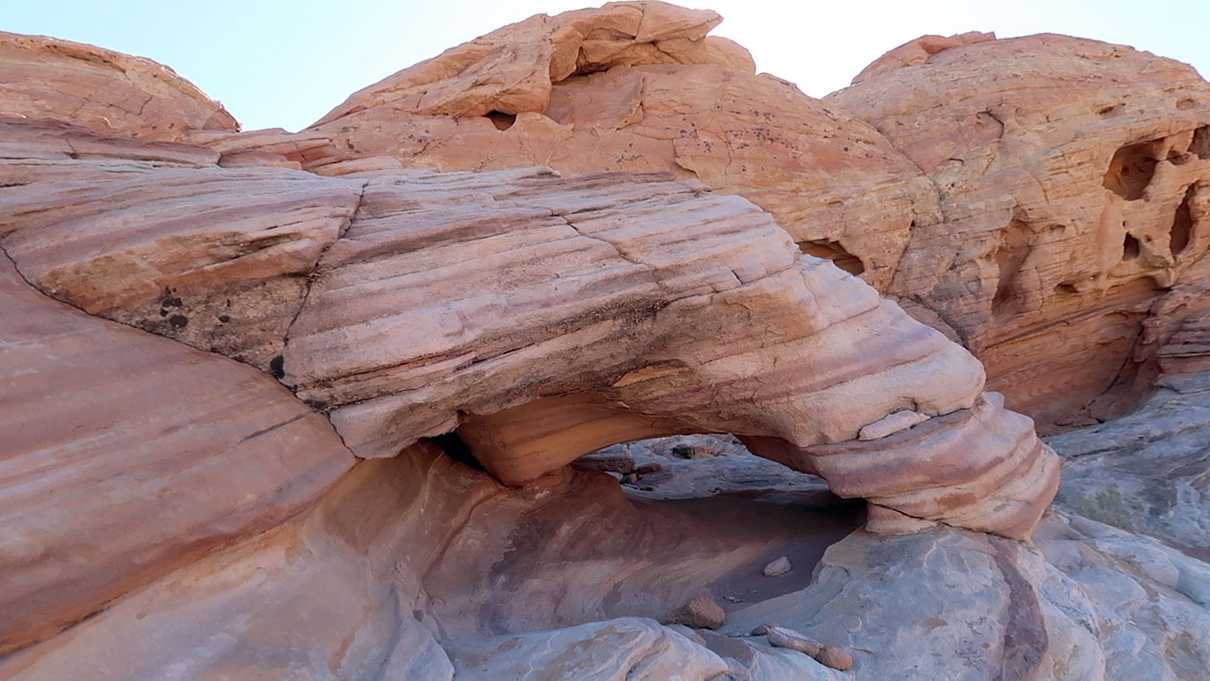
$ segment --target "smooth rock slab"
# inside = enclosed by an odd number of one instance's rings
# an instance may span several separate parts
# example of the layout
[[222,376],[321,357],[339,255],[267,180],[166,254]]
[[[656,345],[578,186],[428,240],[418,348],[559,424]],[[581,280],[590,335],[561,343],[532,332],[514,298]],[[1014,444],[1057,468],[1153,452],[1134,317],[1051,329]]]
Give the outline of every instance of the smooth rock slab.
[[0,252],[0,481],[0,602],[0,654],[42,639],[102,607],[108,602],[228,541],[273,527],[305,507],[353,464],[354,459],[323,416],[313,412],[266,374],[227,359],[86,314],[44,296],[22,280],[8,259]]
[[816,570],[816,579],[809,587],[732,612],[722,632],[746,636],[754,625],[776,622],[815,639],[843,646],[853,653],[854,667],[845,677],[865,681],[909,681],[1015,679],[1044,679],[1048,681],[1133,681],[1144,678],[1204,681],[1210,658],[1210,566],[1154,541],[1075,516],[1051,513],[1038,528],[1035,546],[969,532],[937,529],[902,537],[882,537],[859,531],[831,547]]
[[653,621],[637,618],[621,618],[550,631],[538,632],[465,643],[458,642],[447,645],[457,679],[471,681],[497,681],[503,679],[522,679],[536,681],[708,681],[728,671],[728,665],[716,654],[676,632]]
[[1058,497],[1065,506],[1093,519],[1130,531],[1150,535],[1201,559],[1210,561],[1210,377],[1207,373],[1163,378],[1157,389],[1135,412],[1103,424],[1077,429],[1047,439],[1064,460],[1064,474]]

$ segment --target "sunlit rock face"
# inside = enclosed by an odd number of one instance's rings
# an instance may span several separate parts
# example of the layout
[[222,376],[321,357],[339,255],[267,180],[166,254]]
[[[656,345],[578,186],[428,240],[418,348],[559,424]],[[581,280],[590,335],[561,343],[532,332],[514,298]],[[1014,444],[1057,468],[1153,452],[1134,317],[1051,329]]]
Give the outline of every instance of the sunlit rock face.
[[[1093,403],[1083,416],[1104,417],[1145,378],[1135,374],[1155,370],[1148,326],[1205,318],[1196,306],[1163,305],[1167,290],[1205,281],[1196,266],[1210,246],[1206,233],[1210,186],[1210,86],[1189,66],[1125,47],[1055,34],[1001,40],[950,38],[946,50],[924,38],[889,53],[852,84],[824,100],[869,122],[928,175],[939,193],[942,221],[918,227],[888,292],[924,302],[951,325],[988,367],[991,387],[1010,394],[1010,404],[1039,417],[1043,423],[1072,422],[1073,409]],[[926,59],[892,60],[895,53],[920,48],[932,52]],[[1186,348],[1204,341],[1196,333],[1181,342]],[[1193,321],[1185,326],[1186,333],[1204,324]]]
[[[1092,374],[1121,349],[1068,330],[1042,333],[1054,345],[1027,357],[1055,376],[1012,382],[993,372],[989,391],[978,353],[995,361],[1007,330],[1087,325],[1123,305],[1157,300],[1131,342],[1131,390],[1158,372],[1197,371],[1205,362],[1200,269],[1204,137],[1200,94],[1160,115],[1159,92],[1182,96],[1205,86],[1172,62],[1097,43],[1050,37],[1023,39],[1041,72],[1078,84],[1129,63],[1161,84],[1139,87],[1123,128],[1068,111],[1066,98],[1041,96],[994,139],[956,133],[945,159],[989,153],[986,170],[950,188],[906,137],[891,134],[860,88],[886,88],[974,51],[1008,50],[988,34],[920,38],[887,54],[832,100],[818,101],[755,69],[744,48],[708,35],[717,14],[646,1],[529,19],[454,49],[359,92],[306,132],[242,131],[223,109],[165,68],[148,61],[47,38],[0,37],[0,466],[0,678],[40,681],[87,673],[98,679],[314,678],[319,679],[650,679],[1040,679],[1204,678],[1209,574],[1192,524],[1150,512],[1159,493],[1148,480],[1114,479],[1134,515],[1100,518],[1178,547],[1085,520],[1084,489],[1109,485],[1088,468],[1107,430],[1079,431],[1063,442],[1081,468],[1062,512],[1046,513],[1059,485],[1059,460],[1013,403],[1043,414],[1077,340]],[[967,314],[988,290],[964,262],[1027,273],[1040,249],[1030,211],[1012,209],[1013,237],[992,220],[1004,203],[1125,219],[1127,264],[1080,270],[1091,246],[1069,238],[1070,308],[1027,307],[1026,284],[991,285],[991,302],[1013,301],[1010,316]],[[1181,450],[1177,490],[1196,489],[1198,411],[1171,399],[1155,408]],[[1070,194],[1039,177],[1040,202],[1017,180],[1066,143]],[[1184,193],[1168,233],[1149,226],[1172,192]],[[1089,124],[1066,141],[1043,120]],[[718,631],[684,626],[693,603]],[[1070,414],[1083,384],[1075,384],[1055,413]],[[923,136],[959,123],[918,124]],[[1166,508],[1197,508],[1180,494]]]
[[[893,509],[912,492],[914,516],[1024,537],[1053,493],[1058,469],[1025,420],[1012,436],[994,434],[1016,416],[978,406],[983,382],[982,367],[964,350],[831,264],[804,254],[770,216],[743,199],[661,175],[589,175],[563,179],[542,168],[478,173],[383,172],[328,178],[281,168],[225,168],[197,160],[160,166],[155,161],[44,159],[41,172],[5,192],[11,210],[0,242],[28,282],[84,311],[228,356],[279,377],[303,401],[329,415],[347,447],[362,458],[391,456],[419,439],[457,430],[474,455],[500,480],[521,485],[604,445],[670,433],[733,432],[762,443],[753,448],[776,458],[781,447],[806,452],[791,464],[833,478],[846,497],[875,497]],[[852,476],[847,465],[823,464],[813,447],[856,439],[865,427],[906,408],[926,418],[971,410],[977,424],[969,445],[987,453],[958,464],[952,477],[933,479],[953,462],[931,464],[935,445],[918,437],[891,454],[886,441],[868,441],[852,452],[826,455],[826,461],[864,460],[873,455],[884,463]],[[937,422],[941,432],[966,427],[960,416]],[[24,143],[40,149],[60,139],[49,133]],[[903,465],[921,461],[922,473],[908,479]]]
[[[223,107],[169,68],[153,61],[89,45],[42,36],[30,36],[0,32],[0,116],[32,120],[46,119],[84,126],[102,135],[166,142],[178,141],[193,131],[238,131],[238,123]],[[76,150],[82,154],[88,154],[87,148]]]
[[[260,149],[279,161],[329,175],[396,164],[458,171],[541,165],[566,173],[660,170],[700,180],[717,191],[740,194],[771,213],[805,253],[827,258],[902,302],[911,314],[958,340],[986,363],[993,388],[1048,429],[1122,412],[1160,368],[1147,338],[1152,306],[1173,286],[1203,279],[1189,269],[1208,248],[1199,228],[1210,200],[1200,188],[1210,175],[1210,86],[1183,64],[1119,46],[1054,35],[1002,40],[980,32],[919,38],[889,52],[860,73],[851,87],[817,101],[769,74],[756,75],[742,47],[706,35],[718,16],[649,3],[620,3],[516,23],[413,66],[355,94],[311,128],[294,136],[268,130],[246,138],[205,132],[195,138],[233,155]],[[1170,307],[1162,315],[1201,320],[1205,314]]]

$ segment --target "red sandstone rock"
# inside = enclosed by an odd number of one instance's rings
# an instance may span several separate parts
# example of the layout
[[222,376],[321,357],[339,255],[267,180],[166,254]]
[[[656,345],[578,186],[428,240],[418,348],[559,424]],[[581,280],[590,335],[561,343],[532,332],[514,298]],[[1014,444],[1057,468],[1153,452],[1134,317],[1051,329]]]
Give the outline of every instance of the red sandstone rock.
[[[773,214],[804,252],[828,258],[904,303],[914,316],[959,340],[987,363],[992,386],[1047,427],[1087,407],[1105,413],[1103,392],[1137,384],[1132,361],[1151,306],[1207,248],[1197,225],[1204,221],[1210,115],[1210,87],[1186,66],[1121,47],[1055,35],[996,41],[991,34],[924,36],[891,51],[859,75],[853,86],[820,102],[769,75],[753,76],[749,62],[705,47],[716,16],[641,2],[532,19],[500,30],[369,86],[301,135],[259,139],[277,147],[299,140],[289,159],[318,172],[389,155],[407,164],[461,171],[543,164],[566,173],[661,170],[698,178],[716,190],[739,193]],[[645,39],[687,30],[678,40],[696,47],[673,58],[663,44]],[[1201,317],[1194,317],[1180,346],[1199,346]],[[610,35],[608,50],[589,49],[584,35]],[[647,34],[636,27],[645,24],[667,23],[666,30]]]
[[1205,233],[1210,157],[1196,141],[1210,136],[1210,86],[1189,66],[1124,47],[1052,34],[1000,40],[961,40],[930,56],[891,68],[881,59],[849,87],[824,100],[870,122],[929,176],[940,193],[942,221],[920,225],[888,291],[931,307],[987,365],[992,388],[1006,392],[1011,406],[1038,416],[1044,425],[1064,417],[1114,386],[1132,382],[1133,356],[1151,307],[1172,286],[1200,279],[1192,267],[1210,248]]
[[103,135],[178,142],[193,130],[238,130],[238,124],[220,104],[211,100],[192,84],[168,68],[153,61],[83,44],[41,36],[29,36],[0,32],[0,116],[13,116],[36,121],[46,119],[85,126]]
[[[1106,374],[1099,352],[1086,384],[1055,401],[1053,384],[1074,371],[1060,352],[1113,315],[1150,315],[1129,356],[1156,371],[1199,365],[1205,356],[1202,268],[1206,157],[1204,82],[1169,61],[1056,36],[996,42],[981,34],[919,39],[889,53],[837,97],[876,128],[753,70],[743,48],[706,36],[718,15],[655,3],[622,4],[520,22],[362,90],[308,132],[236,132],[234,121],[185,82],[149,62],[50,39],[0,38],[0,271],[0,341],[0,367],[13,407],[0,412],[1,460],[18,483],[0,486],[0,607],[0,652],[25,647],[113,602],[110,610],[51,641],[0,659],[0,676],[34,679],[78,673],[81,658],[95,659],[98,678],[159,677],[187,662],[201,673],[380,675],[447,681],[455,671],[495,678],[533,668],[534,651],[562,650],[546,671],[592,659],[613,673],[659,679],[693,661],[695,678],[714,678],[728,668],[716,636],[696,642],[649,622],[622,620],[522,635],[516,630],[577,624],[616,608],[665,612],[696,586],[769,555],[752,518],[731,537],[693,535],[692,513],[643,515],[609,478],[569,473],[563,464],[601,445],[672,433],[735,431],[759,454],[824,477],[839,496],[869,499],[869,530],[899,534],[946,524],[1027,539],[1058,485],[1058,464],[1026,420],[983,389],[983,370],[972,356],[816,254],[892,293],[919,317],[995,361],[1031,361],[1052,375],[1018,382],[993,374],[1033,410],[1068,408]],[[977,547],[954,561],[989,566],[965,607],[986,623],[989,611],[1011,613],[989,630],[1012,672],[1062,654],[1064,607],[1039,610],[1042,558],[1014,543],[939,529],[917,542],[920,565],[946,574],[929,587],[954,595],[945,542]],[[823,581],[877,567],[895,576],[902,551],[861,534],[837,549]],[[423,437],[451,433],[510,490],[436,453]],[[287,523],[354,462],[340,438],[361,456],[396,458],[359,463],[306,519]],[[1199,569],[1166,557],[1147,566],[1175,590]],[[839,670],[854,664],[848,650],[785,640]],[[1098,93],[1137,97],[1129,107],[1083,110]],[[548,581],[568,555],[580,556],[583,573]],[[1063,306],[1046,302],[1051,271],[1062,271]],[[298,398],[261,373],[204,351],[222,353],[277,375]],[[121,71],[126,79],[103,104],[91,96]],[[775,658],[738,643],[753,670]],[[1072,218],[1070,236],[1046,227],[1058,211]],[[1117,218],[1124,219],[1123,263],[1116,260]],[[900,92],[903,83],[935,85],[935,93]],[[201,555],[278,525],[230,551]],[[1013,65],[1012,78],[998,79],[988,63]],[[1033,89],[1054,79],[1072,94]],[[982,106],[969,132],[963,106]],[[480,171],[441,174],[417,166]],[[1071,317],[1076,332],[1051,332]],[[498,601],[514,589],[533,598]]]
[[[105,162],[52,159],[1,198],[9,209],[0,241],[35,287],[83,309],[254,364],[279,376],[305,401],[327,411],[346,443],[360,456],[391,456],[420,438],[457,430],[486,468],[510,484],[523,484],[601,446],[643,437],[692,432],[743,433],[760,453],[822,475],[843,496],[866,496],[894,509],[907,502],[921,516],[1024,537],[1053,492],[1057,472],[1044,450],[968,432],[970,446],[1002,464],[947,467],[945,483],[980,490],[999,511],[953,497],[930,481],[931,442],[895,448],[876,476],[848,477],[848,457],[818,458],[811,447],[853,440],[863,428],[902,408],[991,429],[1021,427],[1006,412],[985,410],[982,421],[961,417],[976,401],[984,378],[974,358],[830,264],[804,255],[770,218],[745,201],[658,176],[586,176],[565,180],[535,169],[473,174],[384,171],[349,180],[273,168],[228,169],[201,164],[166,167],[113,157]],[[1002,473],[1016,464],[1033,474],[1011,481]]]
[[110,601],[230,541],[273,527],[303,509],[353,464],[354,459],[322,416],[314,413],[265,374],[223,358],[88,315],[46,297],[21,279],[11,262],[0,253],[0,383],[5,389],[0,401],[0,525],[0,654],[44,638],[105,606]]

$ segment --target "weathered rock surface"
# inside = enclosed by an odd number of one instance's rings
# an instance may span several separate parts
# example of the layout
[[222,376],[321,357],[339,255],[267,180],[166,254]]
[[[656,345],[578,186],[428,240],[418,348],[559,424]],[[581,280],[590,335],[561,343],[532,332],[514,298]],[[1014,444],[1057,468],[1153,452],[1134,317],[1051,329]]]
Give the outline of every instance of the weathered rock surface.
[[668,171],[747,198],[771,213],[805,253],[827,258],[904,303],[913,315],[960,341],[986,362],[995,389],[1047,428],[1120,413],[1144,388],[1156,356],[1140,351],[1148,316],[1190,320],[1177,346],[1205,347],[1206,310],[1152,308],[1173,284],[1207,279],[1189,270],[1210,245],[1197,226],[1206,220],[1210,171],[1210,86],[1185,65],[1119,46],[1049,34],[1001,41],[985,33],[921,37],[889,52],[861,73],[851,87],[820,101],[769,75],[756,75],[741,48],[703,35],[719,21],[716,15],[651,3],[625,3],[521,21],[366,87],[304,133],[201,134],[194,139],[219,149],[263,150],[283,162],[331,175],[397,163],[448,170],[480,170],[543,164],[570,175],[607,171]]
[[219,150],[260,149],[319,173],[341,172],[352,163],[382,168],[384,158],[442,170],[483,170],[542,164],[568,175],[601,172],[666,172],[699,179],[716,190],[741,194],[772,214],[806,253],[829,258],[881,288],[889,285],[914,220],[937,220],[936,194],[924,174],[867,124],[802,94],[791,84],[766,74],[757,75],[744,48],[704,34],[721,20],[716,14],[642,1],[536,18],[511,25],[398,73],[359,92],[311,128],[294,136],[269,130],[252,135],[206,134],[194,138]]
[[[251,542],[176,572],[46,643],[0,660],[0,677],[24,680],[69,677],[88,658],[92,679],[134,680],[260,674],[339,679],[388,679],[513,678],[527,668],[538,678],[580,678],[590,670],[604,678],[676,678],[669,665],[679,664],[692,679],[727,673],[756,681],[795,679],[1138,679],[1202,680],[1210,649],[1210,566],[1153,541],[1076,517],[1053,515],[1038,529],[1037,547],[946,528],[893,539],[858,531],[829,548],[809,584],[759,578],[765,556],[809,539],[811,511],[751,501],[753,516],[735,517],[721,494],[682,514],[675,502],[627,502],[609,478],[597,472],[551,477],[523,490],[510,489],[422,444],[397,457],[360,463],[308,516]],[[645,606],[671,605],[705,584],[714,589],[746,572],[749,578],[784,587],[737,603],[722,633],[699,630],[703,644],[649,620],[632,619]],[[797,650],[770,647],[764,636],[747,636],[754,623],[777,622],[853,655],[853,670],[837,673]]]
[[[418,439],[457,430],[476,458],[504,482],[522,485],[599,447],[644,437],[697,432],[740,432],[753,450],[805,472],[820,473],[841,496],[868,498],[911,515],[1024,538],[1052,495],[1058,472],[1054,457],[1038,444],[1026,420],[982,404],[983,370],[969,354],[831,264],[803,254],[770,217],[745,200],[658,175],[590,175],[564,179],[542,169],[450,174],[395,170],[337,179],[281,168],[225,168],[203,162],[163,166],[137,158],[86,160],[36,157],[36,173],[20,158],[0,162],[0,172],[23,178],[4,192],[0,242],[29,281],[44,292],[83,309],[267,369],[329,417],[351,450],[362,457],[392,456]],[[867,425],[903,409],[939,418],[905,432],[915,438],[894,450],[894,464],[860,468],[875,449],[814,450],[810,447],[852,440]],[[928,479],[932,442],[918,435],[952,428],[968,430],[967,441],[985,456],[970,466],[948,462],[943,484]],[[59,139],[39,129],[13,136],[32,154]],[[911,485],[899,484],[895,468],[916,462]]]
[[[268,369],[273,357],[281,353],[288,327],[308,290],[307,277],[352,218],[365,182],[336,180],[259,168],[225,169],[211,165],[155,167],[148,161],[126,159],[123,175],[113,172],[119,161],[82,163],[70,160],[57,163],[60,175],[52,182],[33,182],[7,192],[1,200],[7,214],[0,221],[0,241],[25,275],[42,290],[89,313],[112,319]],[[0,163],[0,174],[8,174],[9,168]]]
[[687,681],[710,681],[728,672],[729,667],[718,655],[654,621],[631,618],[625,618],[581,625],[551,632],[540,632],[489,639],[451,648],[456,678],[486,681],[501,679],[524,679],[536,681],[562,681],[566,679],[582,679],[586,681],[661,681],[672,679]]
[[1074,516],[1055,514],[1046,518],[1035,537],[1036,547],[954,530],[936,530],[893,539],[859,532],[832,546],[816,569],[816,579],[808,588],[741,609],[730,614],[725,630],[745,636],[755,623],[778,622],[819,640],[840,643],[852,651],[856,663],[846,679],[967,679],[1126,680],[1142,678],[1205,679],[1210,660],[1210,566],[1153,541]]
[[[1115,385],[1130,392],[1138,345],[1151,307],[1172,285],[1189,280],[1190,269],[1210,247],[1204,234],[1210,200],[1210,157],[1201,141],[1210,134],[1210,86],[1189,66],[1121,46],[1051,34],[998,40],[969,34],[940,41],[927,37],[901,47],[876,62],[851,85],[824,100],[868,121],[929,176],[939,192],[942,220],[918,224],[887,293],[917,301],[935,311],[987,365],[991,388],[1009,394],[1010,405],[1038,417],[1042,424],[1070,421],[1072,412],[1100,397],[1090,414],[1103,417],[1121,407],[1102,394]],[[919,48],[930,54],[905,58],[899,53]]]
[[87,127],[106,136],[139,138],[144,140],[179,141],[195,130],[238,131],[238,124],[226,110],[169,68],[152,61],[84,44],[42,36],[30,36],[0,32],[0,116],[66,122]]
[[[829,491],[826,481],[816,476],[793,470],[766,458],[755,456],[732,435],[688,435],[649,439],[607,447],[573,461],[575,468],[611,472],[625,484],[627,494],[635,498],[661,500],[696,499],[722,494],[776,503],[788,503],[816,508],[832,508],[842,501]],[[627,479],[627,475],[634,475],[633,482]]]
[[1087,517],[1133,532],[1153,536],[1198,558],[1210,561],[1210,374],[1164,377],[1155,393],[1131,414],[1099,425],[1077,429],[1048,439],[1064,460],[1064,474],[1059,496],[1064,505]]
[[[818,552],[853,528],[858,519],[835,523],[840,514],[718,497],[698,503],[628,501],[612,479],[596,472],[550,476],[522,490],[509,488],[422,443],[393,458],[361,462],[306,516],[227,552],[196,561],[43,644],[0,659],[0,678],[33,679],[70,678],[83,659],[89,660],[90,679],[125,681],[260,675],[332,679],[449,679],[452,669],[489,678],[512,678],[516,664],[539,653],[533,646],[567,644],[563,657],[568,665],[593,664],[609,674],[648,669],[639,659],[658,652],[660,671],[683,656],[682,664],[719,665],[716,656],[649,620],[616,620],[624,616],[661,617],[703,588],[759,600],[806,584],[779,582],[780,590],[744,590],[771,556],[789,552],[807,561],[806,547]],[[509,654],[498,645],[515,639],[529,651]],[[548,675],[561,668],[552,661],[534,668]],[[592,646],[592,654],[575,649],[576,640]]]
[[0,654],[44,638],[94,612],[125,593],[228,542],[275,526],[305,507],[355,462],[330,425],[266,375],[235,362],[90,316],[44,296],[22,280],[10,261],[0,253],[0,444],[0,524]]
[[[1063,436],[1074,474],[1064,493],[1070,506],[1156,540],[1060,511],[1039,520],[1059,484],[1059,459],[984,381],[982,365],[955,338],[991,362],[993,383],[1049,424],[1110,416],[1158,375],[1203,369],[1209,356],[1206,239],[1209,87],[1185,66],[1122,48],[1062,37],[926,36],[891,51],[826,103],[755,71],[744,49],[708,35],[717,14],[644,1],[531,19],[466,44],[357,93],[309,131],[240,131],[223,109],[158,64],[57,40],[0,35],[0,443],[0,678],[30,681],[87,676],[110,681],[229,678],[418,679],[964,679],[1205,681],[1210,659],[1210,569],[1205,562],[1202,377],[1174,379],[1135,416]],[[822,643],[804,653],[767,622]],[[795,568],[774,580],[761,570],[781,556]],[[683,618],[687,602],[701,631],[656,624]],[[1083,503],[1117,493],[1123,512]]]

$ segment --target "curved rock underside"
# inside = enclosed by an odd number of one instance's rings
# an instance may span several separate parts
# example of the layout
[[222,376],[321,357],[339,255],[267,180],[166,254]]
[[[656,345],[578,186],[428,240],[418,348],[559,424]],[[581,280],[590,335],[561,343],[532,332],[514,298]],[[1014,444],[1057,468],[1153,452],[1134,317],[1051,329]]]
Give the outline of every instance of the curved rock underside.
[[[1128,649],[1108,590],[1073,586],[1056,572],[1133,572],[1134,638],[1179,679],[1208,659],[1204,563],[1152,542],[1124,557],[1092,539],[1113,531],[1058,514],[1071,554],[1024,545],[1059,487],[1059,459],[998,393],[985,391],[983,365],[953,338],[991,359],[1007,341],[1070,318],[1093,325],[1110,315],[1139,325],[1124,350],[1110,342],[1085,361],[1127,357],[1154,372],[1200,369],[1204,345],[1197,258],[1202,252],[1204,83],[1169,61],[1071,38],[1021,38],[1045,68],[1090,80],[1114,64],[1046,65],[1054,50],[1108,50],[1194,103],[1163,110],[1151,89],[1094,139],[1067,138],[1067,190],[1044,189],[1036,212],[1070,194],[1072,245],[1084,215],[1123,217],[1139,248],[1131,263],[1093,272],[1065,251],[1067,304],[980,316],[985,270],[1006,233],[990,215],[1036,223],[1014,181],[1059,144],[1025,108],[997,143],[959,134],[946,154],[991,153],[986,169],[951,187],[872,111],[894,74],[930,74],[972,49],[1018,49],[982,34],[925,39],[890,52],[836,99],[870,123],[755,70],[743,48],[707,35],[718,15],[649,1],[530,19],[454,49],[356,94],[309,131],[241,131],[223,108],[156,63],[58,40],[0,35],[0,399],[0,679],[70,679],[87,658],[92,678],[504,679],[531,672],[548,679],[882,678],[930,654],[894,643],[926,635],[890,615],[870,625],[835,608],[830,619],[783,621],[856,655],[855,677],[753,635],[743,612],[773,612],[802,593],[812,604],[847,580],[877,597],[917,552],[926,573],[935,554],[974,570],[978,586],[954,639],[974,651],[972,678],[1120,679],[1106,661]],[[708,495],[623,494],[614,478],[566,465],[602,447],[651,437],[731,432],[753,453],[791,467],[791,491],[817,475],[836,497],[766,494],[721,483]],[[744,625],[725,635],[666,625],[708,590]],[[1097,153],[1152,125],[1168,136],[1100,176]],[[946,575],[921,574],[920,611],[942,606]],[[1150,227],[1172,192],[1183,194],[1173,234]],[[759,570],[778,556],[792,556],[797,575],[770,582]],[[1052,389],[1013,384],[1001,372],[992,379],[1023,403]],[[1040,370],[1061,373],[1067,356],[1031,355]],[[1024,272],[1039,243],[1027,225],[1026,255],[1009,263]],[[1086,192],[1077,174],[1096,174],[1101,193]],[[982,189],[1001,165],[1006,191]],[[1155,170],[1134,199],[1137,171]]]
[[[566,174],[611,171],[663,171],[698,179],[717,191],[740,194],[772,214],[805,253],[830,259],[903,303],[913,315],[961,342],[987,364],[991,386],[1047,428],[1118,413],[1157,370],[1156,357],[1144,344],[1145,330],[1169,289],[1203,279],[1190,269],[1210,247],[1202,234],[1210,193],[1210,86],[1184,64],[1120,46],[1054,35],[997,40],[989,33],[921,37],[889,52],[860,74],[851,87],[817,101],[769,74],[757,75],[744,49],[704,34],[719,21],[716,15],[647,3],[612,3],[601,8],[527,20],[498,30],[365,88],[303,133],[199,134],[194,138],[236,158],[252,153],[327,175],[402,164],[454,171],[543,165]],[[1204,313],[1185,311],[1178,316],[1202,321]]]

